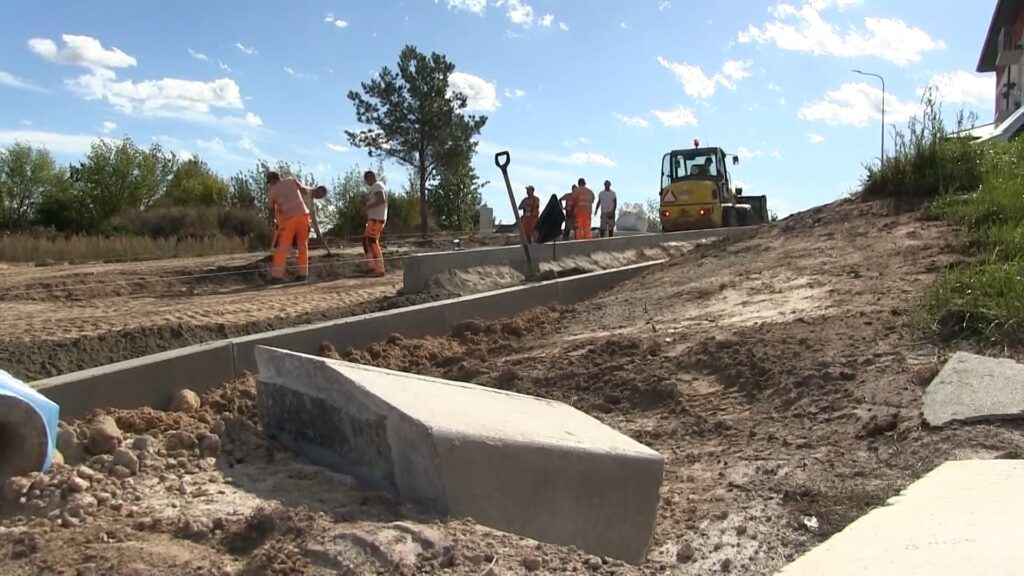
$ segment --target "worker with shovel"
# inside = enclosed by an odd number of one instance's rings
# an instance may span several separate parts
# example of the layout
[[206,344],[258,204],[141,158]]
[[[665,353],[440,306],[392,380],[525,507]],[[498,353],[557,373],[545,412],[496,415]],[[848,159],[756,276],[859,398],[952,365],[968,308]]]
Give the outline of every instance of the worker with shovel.
[[266,174],[269,208],[278,218],[278,227],[277,242],[273,252],[271,268],[271,284],[283,283],[286,270],[287,257],[294,242],[298,243],[298,263],[296,281],[304,282],[308,275],[308,255],[310,222],[309,211],[303,199],[303,193],[309,193],[310,189],[293,178],[282,179],[277,172],[271,171]]

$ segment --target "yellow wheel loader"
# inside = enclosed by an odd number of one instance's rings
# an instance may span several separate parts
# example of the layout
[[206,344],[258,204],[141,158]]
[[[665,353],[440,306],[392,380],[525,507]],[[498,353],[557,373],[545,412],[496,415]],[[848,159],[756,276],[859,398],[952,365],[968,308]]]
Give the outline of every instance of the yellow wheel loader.
[[[660,221],[663,232],[766,224],[769,219],[766,196],[742,196],[742,188],[734,188],[727,164],[728,155],[719,147],[701,147],[699,140],[694,140],[694,148],[671,151],[663,157],[660,199]],[[734,166],[740,162],[738,156],[731,154],[731,161]]]

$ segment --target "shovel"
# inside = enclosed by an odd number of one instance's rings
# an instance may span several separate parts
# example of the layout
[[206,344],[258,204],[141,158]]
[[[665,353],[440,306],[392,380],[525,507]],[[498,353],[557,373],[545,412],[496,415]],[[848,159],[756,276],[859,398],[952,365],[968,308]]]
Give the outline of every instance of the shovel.
[[522,224],[508,172],[508,167],[511,161],[509,152],[505,151],[495,154],[495,162],[497,167],[501,170],[508,193],[516,225],[520,232],[522,245],[525,253],[528,273],[527,278],[535,276],[538,272],[533,261],[530,246],[528,234]]

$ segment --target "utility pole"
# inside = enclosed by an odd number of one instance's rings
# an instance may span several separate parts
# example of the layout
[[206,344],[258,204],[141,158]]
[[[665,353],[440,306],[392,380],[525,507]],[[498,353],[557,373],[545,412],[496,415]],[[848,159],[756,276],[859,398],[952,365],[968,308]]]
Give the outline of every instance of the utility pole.
[[852,72],[866,76],[871,76],[877,78],[881,81],[882,87],[881,116],[881,145],[880,168],[884,165],[885,155],[885,97],[886,91],[884,78],[878,74],[866,72],[856,69]]

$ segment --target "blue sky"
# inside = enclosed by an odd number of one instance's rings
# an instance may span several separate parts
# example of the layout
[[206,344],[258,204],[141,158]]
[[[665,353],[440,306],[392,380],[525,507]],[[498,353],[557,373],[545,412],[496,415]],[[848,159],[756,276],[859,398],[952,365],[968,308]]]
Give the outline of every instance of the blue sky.
[[[942,0],[786,0],[782,2],[647,0],[451,0],[140,2],[38,0],[6,3],[0,26],[0,145],[18,140],[47,145],[62,162],[80,158],[92,138],[128,135],[144,145],[156,140],[176,152],[198,155],[226,176],[261,158],[303,162],[323,182],[355,165],[366,166],[366,154],[349,146],[342,131],[357,127],[347,93],[384,65],[393,66],[404,44],[444,53],[458,66],[454,84],[468,95],[475,112],[488,115],[476,164],[482,179],[491,181],[483,196],[501,218],[512,215],[492,154],[505,148],[512,153],[511,176],[518,195],[531,183],[542,197],[566,191],[579,176],[595,184],[610,178],[623,203],[656,198],[662,154],[671,149],[691,146],[694,138],[742,156],[733,174],[750,194],[768,194],[770,207],[783,215],[833,200],[856,186],[864,163],[877,158],[880,141],[878,80],[853,74],[853,67],[885,76],[887,84],[887,123],[903,123],[916,109],[921,88],[936,84],[950,114],[957,109],[976,110],[983,123],[991,121],[996,79],[973,73],[995,3]],[[389,183],[398,187],[407,180],[399,167],[389,167]]]

